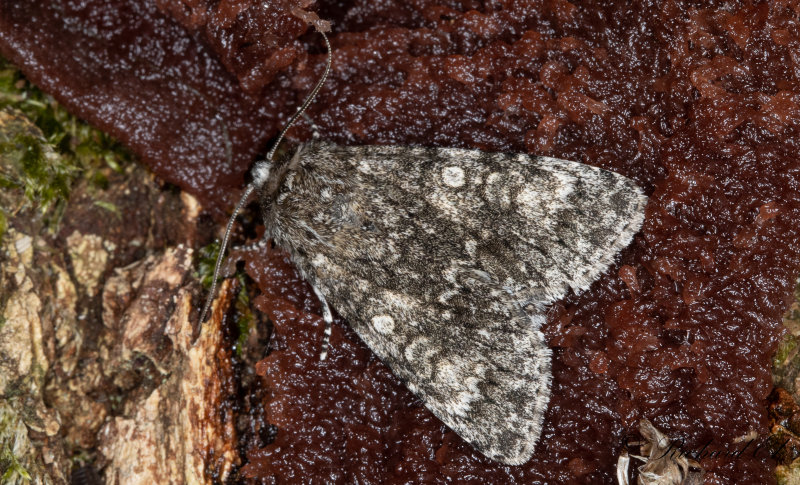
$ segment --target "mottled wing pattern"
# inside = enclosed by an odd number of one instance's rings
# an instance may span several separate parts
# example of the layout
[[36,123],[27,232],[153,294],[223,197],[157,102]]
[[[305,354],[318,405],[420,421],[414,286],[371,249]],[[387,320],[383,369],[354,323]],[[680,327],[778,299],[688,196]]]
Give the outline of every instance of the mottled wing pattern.
[[471,150],[382,146],[346,147],[316,143],[301,147],[292,160],[276,171],[279,187],[274,196],[262,198],[268,234],[287,250],[306,277],[348,321],[366,343],[443,422],[488,457],[510,465],[527,462],[538,439],[549,396],[551,355],[540,331],[545,305],[563,296],[569,288],[584,289],[602,272],[641,226],[646,199],[630,179],[591,166],[549,158],[480,152]]

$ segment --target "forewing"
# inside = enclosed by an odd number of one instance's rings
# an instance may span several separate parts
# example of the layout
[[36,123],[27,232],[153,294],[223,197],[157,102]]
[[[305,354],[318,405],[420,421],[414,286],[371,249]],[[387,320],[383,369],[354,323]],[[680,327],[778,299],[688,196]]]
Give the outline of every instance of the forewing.
[[646,198],[632,180],[615,173],[580,163],[546,157],[500,154],[458,149],[434,149],[435,162],[426,166],[420,181],[408,182],[422,186],[420,191],[432,207],[464,227],[463,232],[473,236],[464,243],[475,247],[474,260],[524,301],[541,307],[563,297],[568,289],[584,290],[609,266],[618,252],[628,244],[642,224]]
[[[362,278],[345,278],[332,285],[322,286],[338,303],[338,309],[372,350],[393,370],[436,416],[484,455],[505,464],[521,464],[529,459],[540,434],[543,417],[549,397],[551,350],[545,345],[541,331],[500,286],[465,275],[458,291],[475,304],[475,309],[465,313],[457,298],[441,303],[404,292],[397,292]],[[343,270],[331,262],[326,271]]]
[[348,321],[366,343],[420,397],[434,414],[484,454],[502,463],[517,464],[528,460],[537,441],[549,397],[550,353],[539,330],[544,305],[564,295],[568,287],[583,289],[604,270],[641,224],[645,197],[628,178],[577,163],[519,155],[491,154],[470,150],[397,147],[343,147],[311,144],[300,151],[272,203],[264,205],[269,232],[286,249],[309,280]]

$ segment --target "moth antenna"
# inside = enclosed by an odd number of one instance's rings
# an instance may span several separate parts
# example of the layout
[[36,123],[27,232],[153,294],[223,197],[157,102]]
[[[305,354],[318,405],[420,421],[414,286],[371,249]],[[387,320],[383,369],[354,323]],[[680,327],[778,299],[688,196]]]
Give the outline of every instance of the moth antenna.
[[327,52],[326,67],[321,77],[311,92],[282,130],[265,159],[256,163],[253,170],[254,174],[254,179],[246,188],[230,217],[222,240],[220,250],[216,260],[212,283],[200,319],[200,324],[204,323],[214,298],[217,284],[217,280],[229,241],[233,225],[238,214],[247,202],[248,199],[255,189],[263,184],[269,176],[269,169],[276,151],[288,130],[305,111],[314,99],[324,83],[330,71],[332,63],[332,53],[329,41],[324,32],[318,31],[323,38]]
[[255,189],[256,185],[249,184],[236,206],[229,219],[216,261],[212,282],[200,319],[200,324],[204,323],[207,314],[213,301],[217,284],[217,280],[221,267],[229,240],[233,225],[238,214],[247,201],[249,197]]
[[[319,32],[323,38],[327,52],[327,58],[326,67],[321,77],[310,94],[308,96],[304,102],[287,123],[267,156],[267,161],[271,161],[280,143],[288,130],[305,111],[311,103],[324,83],[330,71],[332,63],[332,53],[329,41],[327,37],[323,32]],[[265,163],[265,161],[260,163]]]

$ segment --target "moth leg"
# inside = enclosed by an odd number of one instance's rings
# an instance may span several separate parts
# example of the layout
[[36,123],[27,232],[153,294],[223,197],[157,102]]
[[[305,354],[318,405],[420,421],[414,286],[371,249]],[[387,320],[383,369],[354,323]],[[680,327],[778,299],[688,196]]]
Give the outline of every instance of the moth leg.
[[313,121],[309,115],[305,112],[303,112],[303,116],[306,122],[309,124],[312,131],[312,140],[316,140],[320,138],[320,132],[319,128]]
[[322,306],[322,314],[325,325],[322,347],[320,354],[320,360],[325,360],[327,357],[330,337],[332,330],[332,325],[333,319],[331,311],[325,298],[317,288],[312,286],[312,287]]

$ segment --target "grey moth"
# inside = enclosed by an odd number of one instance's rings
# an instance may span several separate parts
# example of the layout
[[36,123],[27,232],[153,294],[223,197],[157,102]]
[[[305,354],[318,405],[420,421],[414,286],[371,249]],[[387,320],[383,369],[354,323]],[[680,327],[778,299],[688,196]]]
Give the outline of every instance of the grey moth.
[[[397,146],[342,146],[316,141],[300,146],[292,156],[277,163],[259,161],[254,170],[255,175],[236,211],[253,191],[258,191],[266,231],[265,236],[284,248],[320,298],[326,323],[331,324],[329,304],[341,314],[369,347],[438,418],[484,455],[503,464],[520,465],[529,459],[539,438],[550,394],[551,353],[540,330],[547,307],[570,291],[583,291],[605,271],[642,225],[647,199],[633,181],[618,174],[576,162],[521,154],[488,153],[475,150]],[[324,81],[324,75],[289,125],[298,117]],[[327,351],[328,325],[322,355]]]

